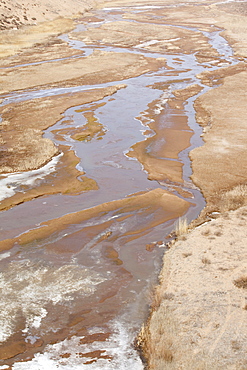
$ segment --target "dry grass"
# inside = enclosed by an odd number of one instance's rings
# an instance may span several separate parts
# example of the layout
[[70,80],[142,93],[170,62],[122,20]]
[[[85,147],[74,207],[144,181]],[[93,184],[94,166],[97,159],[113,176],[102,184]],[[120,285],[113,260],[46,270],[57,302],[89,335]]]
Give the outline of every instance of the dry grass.
[[188,223],[186,218],[182,218],[180,217],[177,222],[175,226],[175,232],[177,237],[179,237],[183,235],[188,233]]
[[210,231],[211,230],[207,229],[203,231],[202,230],[201,235],[205,236],[209,236],[210,235]]
[[186,258],[192,255],[192,252],[186,252],[181,255],[185,258]]
[[247,289],[247,275],[243,276],[242,276],[235,280],[233,281],[235,282],[233,282],[236,287],[241,288]]
[[161,285],[157,285],[153,291],[151,295],[151,310],[152,312],[157,310],[159,307],[163,299],[163,293],[161,287]]
[[[159,306],[158,310],[152,312],[152,320],[145,326],[143,326],[141,330],[137,339],[137,344],[141,351],[143,355],[148,361],[148,369],[164,369],[169,368],[174,359],[174,352],[173,338],[176,337],[176,325],[172,319],[172,315],[166,303]],[[162,317],[162,320],[159,318]]]
[[247,205],[247,185],[243,184],[239,185],[238,185],[232,189],[221,194],[219,204],[221,213],[230,210],[235,210],[242,206]]
[[213,234],[217,236],[222,236],[223,235],[222,231],[217,231]]
[[211,262],[208,258],[204,257],[203,256],[202,260],[201,260],[203,264],[211,264]]
[[[181,348],[179,348],[179,324],[174,317],[174,312],[170,306],[169,302],[162,302],[158,310],[152,313],[152,318],[146,325],[142,327],[137,340],[136,343],[140,350],[143,356],[147,361],[145,368],[149,370],[175,370],[180,369],[178,363],[181,363]],[[203,358],[200,360],[197,358],[189,355],[194,351],[188,344],[188,355],[184,360],[187,367],[183,368],[190,370],[216,370],[216,368],[211,364],[209,359],[202,353]]]
[[175,294],[167,292],[165,287],[169,272],[169,261],[165,258],[162,272],[159,277],[160,284],[156,286],[152,291],[151,299],[152,303],[150,308],[151,312],[148,322],[143,326],[136,341],[136,344],[140,351],[142,356],[147,362],[147,369],[164,370],[173,366],[174,354],[175,353],[173,340],[177,333],[177,323],[174,322],[172,313],[169,307],[171,305]]

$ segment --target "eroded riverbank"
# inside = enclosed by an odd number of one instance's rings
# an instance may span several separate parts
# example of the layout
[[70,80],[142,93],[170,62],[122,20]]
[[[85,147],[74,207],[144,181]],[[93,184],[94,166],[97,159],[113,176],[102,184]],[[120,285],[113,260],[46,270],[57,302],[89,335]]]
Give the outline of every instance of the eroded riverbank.
[[[2,63],[2,126],[5,155],[2,161],[2,184],[9,190],[7,199],[2,201],[2,210],[20,204],[1,213],[1,236],[3,293],[8,303],[2,306],[2,364],[17,370],[44,366],[75,369],[79,367],[100,368],[144,368],[133,346],[133,340],[148,312],[148,291],[155,282],[168,234],[172,231],[178,217],[186,214],[189,220],[196,218],[204,204],[203,198],[190,179],[191,171],[188,152],[202,143],[201,130],[196,123],[192,104],[197,97],[211,88],[196,76],[207,70],[214,70],[237,63],[221,37],[219,28],[199,22],[189,25],[167,20],[168,10],[173,17],[175,11],[167,1],[166,7],[101,9],[78,21],[75,31],[60,36],[59,51],[61,59],[55,58],[51,42],[41,47],[41,55],[37,52],[31,62],[31,50],[26,49],[20,54]],[[32,168],[40,167],[58,152],[61,157],[48,175],[32,173]],[[5,173],[27,169],[26,177],[34,177],[33,181],[18,180]],[[41,147],[45,141],[53,150],[50,154]],[[187,15],[191,8],[182,6],[179,10]],[[21,161],[15,152],[24,154]],[[12,132],[14,123],[19,128]],[[30,137],[35,137],[33,146]],[[40,134],[46,129],[44,137]]]

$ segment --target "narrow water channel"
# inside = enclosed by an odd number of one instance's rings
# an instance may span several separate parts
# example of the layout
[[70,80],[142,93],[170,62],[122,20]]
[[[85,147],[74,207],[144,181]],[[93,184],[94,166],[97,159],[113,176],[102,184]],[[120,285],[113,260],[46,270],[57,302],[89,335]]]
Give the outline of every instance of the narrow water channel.
[[[209,62],[199,63],[194,53],[163,53],[150,51],[146,46],[153,45],[151,41],[130,47],[123,47],[101,43],[90,45],[73,38],[73,35],[115,21],[136,22],[122,17],[127,11],[135,15],[154,10],[158,13],[161,7],[142,7],[95,10],[94,15],[99,21],[78,23],[75,32],[59,36],[73,48],[84,51],[86,57],[96,50],[134,53],[153,58],[166,58],[168,65],[155,72],[149,72],[134,78],[89,86],[81,86],[17,92],[4,96],[2,105],[48,96],[53,96],[121,84],[127,85],[113,95],[96,102],[74,106],[66,110],[63,118],[44,133],[44,137],[49,138],[58,145],[63,145],[74,151],[80,161],[76,167],[97,183],[98,189],[76,195],[57,194],[34,199],[2,212],[0,216],[1,240],[10,239],[37,227],[45,221],[48,228],[53,224],[48,222],[71,214],[69,223],[64,217],[58,229],[43,239],[34,239],[23,246],[16,241],[11,249],[0,254],[2,300],[0,314],[0,339],[3,343],[10,339],[19,349],[15,355],[0,362],[0,369],[31,370],[50,369],[143,369],[143,365],[133,345],[134,339],[148,313],[151,291],[156,282],[169,233],[174,229],[177,217],[170,203],[161,207],[161,192],[165,190],[190,203],[185,216],[189,221],[197,217],[204,205],[204,200],[200,192],[190,180],[191,166],[188,153],[191,149],[202,144],[201,129],[196,123],[193,105],[195,99],[209,89],[195,76],[203,71],[234,63],[231,49],[220,35],[220,30],[210,32],[179,26],[180,28],[201,32],[219,55],[217,66]],[[47,175],[55,171],[61,157],[57,156],[42,169],[21,174],[13,174],[0,177],[1,197],[5,198],[20,190],[21,186],[33,186],[36,182],[45,181]],[[182,168],[183,180],[179,182],[164,177],[156,181],[151,179],[145,166],[136,154],[140,147],[149,141],[145,154],[162,161],[164,167],[175,160]],[[190,144],[178,153],[178,158],[159,154],[165,143],[169,146],[172,153],[178,141],[166,142],[170,139],[157,134],[172,127],[181,127],[181,135],[190,135]],[[172,91],[182,89],[194,84],[201,86],[201,91],[183,102],[179,107],[170,107],[167,100],[173,96]],[[97,124],[96,134],[83,141],[73,139],[72,131],[85,126],[92,121]],[[165,91],[154,87],[158,84],[168,86]],[[133,204],[127,201],[132,194]],[[118,202],[125,198],[125,203]]]

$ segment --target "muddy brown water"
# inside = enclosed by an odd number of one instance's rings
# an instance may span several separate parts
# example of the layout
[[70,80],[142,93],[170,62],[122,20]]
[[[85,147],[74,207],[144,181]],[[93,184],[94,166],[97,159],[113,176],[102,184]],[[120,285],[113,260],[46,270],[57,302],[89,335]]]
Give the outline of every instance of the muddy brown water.
[[[133,345],[134,338],[147,316],[152,288],[156,282],[169,233],[173,230],[179,212],[173,210],[170,202],[166,208],[154,203],[139,202],[134,207],[118,205],[108,208],[104,206],[97,211],[98,206],[136,194],[140,195],[158,188],[170,191],[190,203],[186,216],[189,221],[196,217],[204,205],[203,197],[190,180],[191,170],[188,153],[194,147],[202,144],[201,130],[196,123],[193,103],[198,95],[191,97],[178,109],[171,109],[167,100],[173,91],[195,83],[203,87],[202,93],[209,89],[196,78],[196,74],[208,68],[217,68],[208,63],[199,64],[193,54],[179,54],[167,55],[150,52],[144,49],[129,48],[125,50],[153,57],[165,57],[169,68],[149,73],[122,82],[128,86],[100,102],[69,108],[61,120],[45,132],[45,136],[59,144],[68,145],[80,159],[79,168],[84,170],[86,175],[97,182],[99,189],[74,196],[64,195],[53,195],[32,200],[0,214],[1,240],[15,237],[37,227],[43,222],[96,207],[96,211],[90,216],[79,221],[73,216],[70,223],[42,239],[34,239],[23,245],[17,241],[11,249],[0,253],[1,276],[0,339],[2,343],[0,355],[0,369],[12,368],[16,370],[33,369],[143,369],[143,365]],[[191,132],[190,145],[179,153],[178,158],[159,156],[158,161],[176,161],[181,164],[183,180],[174,182],[165,177],[158,182],[149,180],[147,172],[141,163],[130,155],[135,144],[154,136],[148,125],[155,121],[157,131],[180,124],[183,120],[188,126],[184,133]],[[31,185],[28,181],[34,172],[19,174],[18,178],[10,175],[1,177],[1,193],[3,197],[20,190],[20,185],[35,186],[35,181],[44,181],[49,169],[44,168]],[[2,104],[93,88],[96,86],[80,86],[71,88],[17,92],[5,97]],[[73,140],[66,130],[85,125],[87,121],[86,111],[98,122],[100,128],[94,137],[83,141]],[[223,62],[234,63],[231,50],[219,33],[215,31],[210,33],[204,32],[213,46],[218,51]],[[84,50],[87,56],[96,48],[118,52],[124,50],[113,45],[88,45],[62,34],[71,47]],[[107,22],[121,19],[122,10],[105,9],[95,12],[95,18]],[[160,152],[166,140],[157,136],[145,150],[151,157]],[[83,24],[78,24],[76,31],[81,32],[88,27],[98,27],[102,22]],[[168,83],[170,87],[166,92],[152,88],[156,83]],[[139,7],[135,12],[148,11]],[[95,87],[109,86],[111,84],[100,84]]]

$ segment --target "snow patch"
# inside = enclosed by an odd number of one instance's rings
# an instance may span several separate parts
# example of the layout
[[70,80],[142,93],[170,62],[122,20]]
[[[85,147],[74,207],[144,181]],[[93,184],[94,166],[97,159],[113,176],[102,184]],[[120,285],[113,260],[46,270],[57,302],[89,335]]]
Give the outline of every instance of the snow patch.
[[24,186],[32,186],[37,179],[42,179],[46,176],[55,171],[56,166],[60,159],[63,155],[63,152],[52,159],[52,160],[40,169],[24,172],[20,172],[7,174],[0,176],[0,201],[7,198],[13,196],[17,191],[25,192],[19,187]]

